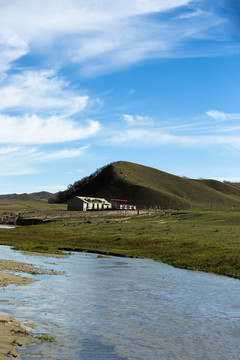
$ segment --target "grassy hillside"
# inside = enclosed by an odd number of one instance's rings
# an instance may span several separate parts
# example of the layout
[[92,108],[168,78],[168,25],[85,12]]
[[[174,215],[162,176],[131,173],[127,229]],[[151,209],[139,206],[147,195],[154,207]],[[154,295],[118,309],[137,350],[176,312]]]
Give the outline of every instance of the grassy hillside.
[[61,202],[67,201],[72,196],[77,195],[103,197],[107,199],[115,198],[126,199],[134,202],[140,207],[153,207],[157,206],[163,208],[184,208],[221,209],[240,209],[240,187],[236,184],[221,182],[214,180],[196,180],[180,177],[149,167],[124,161],[120,161],[111,164],[105,167],[94,176],[81,183],[81,181],[68,192],[62,192]]
[[44,191],[40,191],[42,192],[36,192],[29,194],[32,196],[37,199],[45,200],[49,200],[48,199],[52,194],[52,193]]

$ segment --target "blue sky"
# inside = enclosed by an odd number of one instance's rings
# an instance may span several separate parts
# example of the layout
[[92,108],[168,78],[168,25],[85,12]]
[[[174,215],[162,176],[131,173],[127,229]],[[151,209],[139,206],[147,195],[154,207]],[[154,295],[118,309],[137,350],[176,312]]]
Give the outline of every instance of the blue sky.
[[45,191],[55,192],[64,189],[71,183],[93,172],[100,167],[114,161],[125,160],[153,167],[176,175],[194,178],[212,178],[221,180],[240,181],[240,6],[238,0],[119,0],[115,2],[108,0],[14,0],[8,1],[0,0],[0,194]]

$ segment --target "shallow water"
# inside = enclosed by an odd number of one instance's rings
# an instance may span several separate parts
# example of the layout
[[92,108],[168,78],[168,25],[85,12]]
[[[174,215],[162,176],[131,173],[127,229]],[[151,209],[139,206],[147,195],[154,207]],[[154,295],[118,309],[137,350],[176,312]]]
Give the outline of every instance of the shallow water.
[[148,260],[111,257],[107,258],[98,258],[96,254],[76,253],[67,258],[61,259],[31,256],[0,246],[0,258],[24,261],[61,271],[66,271],[66,275],[56,276],[37,276],[42,280],[25,287],[10,286],[5,289],[0,289],[0,300],[9,300],[10,304],[0,302],[0,312],[14,317],[21,321],[29,321],[39,325],[34,331],[35,334],[46,333],[56,336],[55,342],[51,344],[29,345],[24,351],[39,353],[39,355],[23,355],[21,359],[84,360],[173,360],[240,360],[240,281],[226,277],[178,269]]
[[14,226],[2,225],[0,225],[0,230],[1,228],[4,229],[9,229],[14,228]]

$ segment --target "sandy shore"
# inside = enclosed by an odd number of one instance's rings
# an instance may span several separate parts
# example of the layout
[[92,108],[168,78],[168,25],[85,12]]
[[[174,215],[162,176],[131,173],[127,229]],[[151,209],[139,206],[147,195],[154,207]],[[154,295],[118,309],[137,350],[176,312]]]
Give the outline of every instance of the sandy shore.
[[[5,315],[0,315],[0,360],[9,359],[13,357],[19,357],[15,350],[16,346],[24,346],[28,344],[36,341],[27,330],[23,328],[19,322]],[[37,268],[32,264],[25,263],[11,260],[4,260],[0,259],[0,287],[5,287],[11,284],[19,285],[27,285],[37,280],[31,278],[19,276],[14,274],[15,272],[19,272],[35,274],[61,274],[52,270],[48,270]],[[14,272],[12,273],[6,273],[3,271]]]
[[11,274],[7,274],[0,272],[0,287],[4,287],[9,285],[11,284],[22,285],[26,285],[31,283],[35,281],[34,279],[26,278],[28,277],[23,277]]
[[7,316],[0,315],[0,360],[8,359],[14,357],[20,357],[15,350],[16,346],[21,346],[21,347],[36,341],[21,325],[19,322]]
[[17,261],[9,260],[4,260],[0,259],[0,287],[5,286],[12,284],[21,285],[26,285],[36,281],[35,279],[24,277],[18,275],[6,273],[3,271],[29,273],[34,275],[41,274],[57,275],[60,273],[53,270],[49,270],[41,269],[36,267],[32,264],[25,263]]
[[19,262],[8,260],[4,260],[0,259],[0,287],[4,287],[10,285],[10,284],[21,285],[26,285],[31,283],[35,281],[36,280],[27,277],[23,277],[18,275],[11,274],[3,272],[4,271],[19,272],[26,272],[24,273],[32,272],[34,271],[30,264],[26,264]]

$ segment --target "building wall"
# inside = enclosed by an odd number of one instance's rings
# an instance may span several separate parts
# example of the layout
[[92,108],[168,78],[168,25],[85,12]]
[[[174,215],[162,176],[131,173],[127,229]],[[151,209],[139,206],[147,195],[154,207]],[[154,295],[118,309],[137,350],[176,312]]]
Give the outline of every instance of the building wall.
[[105,210],[112,209],[112,204],[108,204],[107,206],[107,204],[103,204],[103,205],[102,209]]
[[116,210],[116,209],[120,209],[120,204],[113,201],[111,201],[112,207],[112,208]]
[[68,210],[86,211],[86,206],[82,200],[76,197],[74,197],[69,200],[68,201]]
[[129,210],[136,210],[136,206],[132,205],[120,205],[120,209]]
[[87,205],[87,210],[102,210],[103,208],[102,203],[94,202],[89,202]]
[[111,200],[112,208],[118,210],[118,209],[121,210],[136,210],[136,205],[131,205],[119,204],[118,202],[112,201]]
[[98,211],[110,209],[112,208],[112,205],[110,204],[98,201],[85,201],[77,197],[72,197],[68,202],[68,210],[72,210],[72,211],[76,210],[77,211],[85,211],[100,210]]

